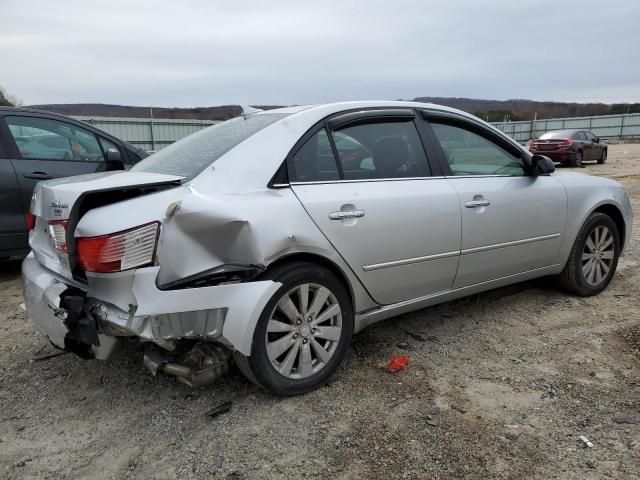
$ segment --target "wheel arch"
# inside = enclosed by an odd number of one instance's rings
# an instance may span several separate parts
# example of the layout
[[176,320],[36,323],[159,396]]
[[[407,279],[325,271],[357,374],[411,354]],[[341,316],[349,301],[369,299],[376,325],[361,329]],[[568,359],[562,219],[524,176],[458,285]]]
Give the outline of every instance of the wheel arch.
[[588,214],[590,215],[593,213],[601,213],[605,214],[611,218],[615,223],[618,230],[620,241],[620,250],[624,249],[625,245],[626,233],[626,224],[623,215],[621,211],[616,205],[609,203],[599,205]]
[[266,273],[274,269],[278,268],[286,264],[300,262],[316,264],[325,268],[335,274],[346,288],[355,314],[356,304],[356,297],[354,293],[354,289],[352,283],[346,273],[334,262],[326,257],[318,254],[306,252],[296,252],[283,255],[272,262],[267,266]]
[[[603,213],[610,217],[618,228],[619,232],[621,252],[628,243],[630,230],[633,226],[626,223],[631,220],[627,212],[631,205],[625,205],[624,198],[619,195],[622,191],[610,190],[602,192],[591,188],[580,195],[574,195],[573,200],[569,198],[568,219],[564,233],[564,238],[560,253],[558,265],[564,267],[569,256],[574,243],[580,230],[592,213]],[[575,185],[568,185],[570,190]]]

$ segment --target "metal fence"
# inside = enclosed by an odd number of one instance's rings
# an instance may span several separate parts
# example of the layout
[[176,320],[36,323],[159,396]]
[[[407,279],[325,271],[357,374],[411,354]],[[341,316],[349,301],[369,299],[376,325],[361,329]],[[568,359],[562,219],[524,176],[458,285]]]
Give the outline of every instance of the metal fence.
[[[148,151],[156,151],[190,134],[219,122],[215,121],[188,119],[162,119],[107,117],[84,117],[73,117],[84,121],[132,144],[141,147]],[[597,136],[603,138],[640,138],[640,114],[623,114],[617,115],[549,119],[542,119],[533,121],[497,122],[492,124],[519,142],[526,142],[532,137],[537,138],[546,131],[566,129],[582,129],[591,131]]]
[[134,145],[141,147],[148,151],[156,151],[190,134],[219,122],[217,121],[197,120],[134,118],[110,117],[83,117],[73,117],[86,122]]
[[525,142],[532,138],[537,138],[546,131],[566,129],[582,129],[590,131],[600,138],[640,138],[640,114],[622,114],[618,115],[547,119],[529,121],[505,122],[497,122],[492,124],[519,142]]

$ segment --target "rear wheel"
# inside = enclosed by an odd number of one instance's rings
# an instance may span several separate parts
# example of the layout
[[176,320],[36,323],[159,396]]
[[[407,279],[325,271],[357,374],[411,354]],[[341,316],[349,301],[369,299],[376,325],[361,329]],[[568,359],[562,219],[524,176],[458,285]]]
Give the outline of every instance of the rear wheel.
[[570,166],[575,167],[580,167],[582,164],[583,159],[583,155],[582,151],[577,151],[575,157],[570,162]]
[[602,213],[593,213],[587,220],[581,229],[576,239],[567,262],[563,271],[558,277],[559,284],[565,289],[579,296],[590,296],[598,294],[606,288],[614,275],[620,253],[620,242],[618,228],[610,217]]
[[347,353],[353,330],[353,316],[351,302],[345,286],[331,271],[317,265],[306,263],[296,263],[275,269],[264,277],[282,283],[263,311],[254,332],[251,355],[247,357],[235,351],[233,359],[247,378],[271,393],[286,396],[301,394],[322,386],[341,364]]
[[601,156],[598,160],[597,163],[599,164],[603,164],[606,162],[607,158],[607,150],[606,148],[602,150]]

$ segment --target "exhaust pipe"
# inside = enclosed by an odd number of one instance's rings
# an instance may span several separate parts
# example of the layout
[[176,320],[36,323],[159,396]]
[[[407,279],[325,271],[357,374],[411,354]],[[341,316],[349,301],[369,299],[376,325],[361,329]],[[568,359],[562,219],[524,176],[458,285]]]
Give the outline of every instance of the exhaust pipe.
[[152,346],[145,351],[143,363],[154,376],[161,372],[175,376],[181,382],[193,387],[211,384],[228,372],[229,368],[230,351],[220,345],[209,343],[198,343],[177,361],[158,349]]

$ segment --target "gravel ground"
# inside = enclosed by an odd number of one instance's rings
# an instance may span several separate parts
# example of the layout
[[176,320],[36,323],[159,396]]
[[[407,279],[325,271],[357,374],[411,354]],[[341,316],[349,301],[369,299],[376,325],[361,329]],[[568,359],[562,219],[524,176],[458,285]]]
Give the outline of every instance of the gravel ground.
[[[640,229],[636,223],[633,240],[608,290],[594,298],[576,298],[555,290],[548,278],[525,283],[408,314],[369,328],[354,338],[349,360],[329,385],[305,396],[285,399],[268,396],[234,373],[212,387],[191,389],[166,376],[151,377],[141,364],[141,353],[133,348],[106,362],[84,361],[69,354],[34,363],[32,356],[52,351],[41,337],[36,336],[20,307],[19,262],[0,264],[0,478],[216,478],[239,479],[313,478],[421,479],[426,478],[640,478],[640,424],[624,423],[640,419],[640,268],[638,260]],[[616,178],[630,191],[636,212],[640,212],[640,145],[612,145],[606,165],[588,165],[581,171]],[[394,354],[410,355],[409,368],[395,375],[381,367]],[[232,401],[231,411],[211,419],[205,413],[223,401]],[[579,436],[588,436],[594,447],[586,448]]]

